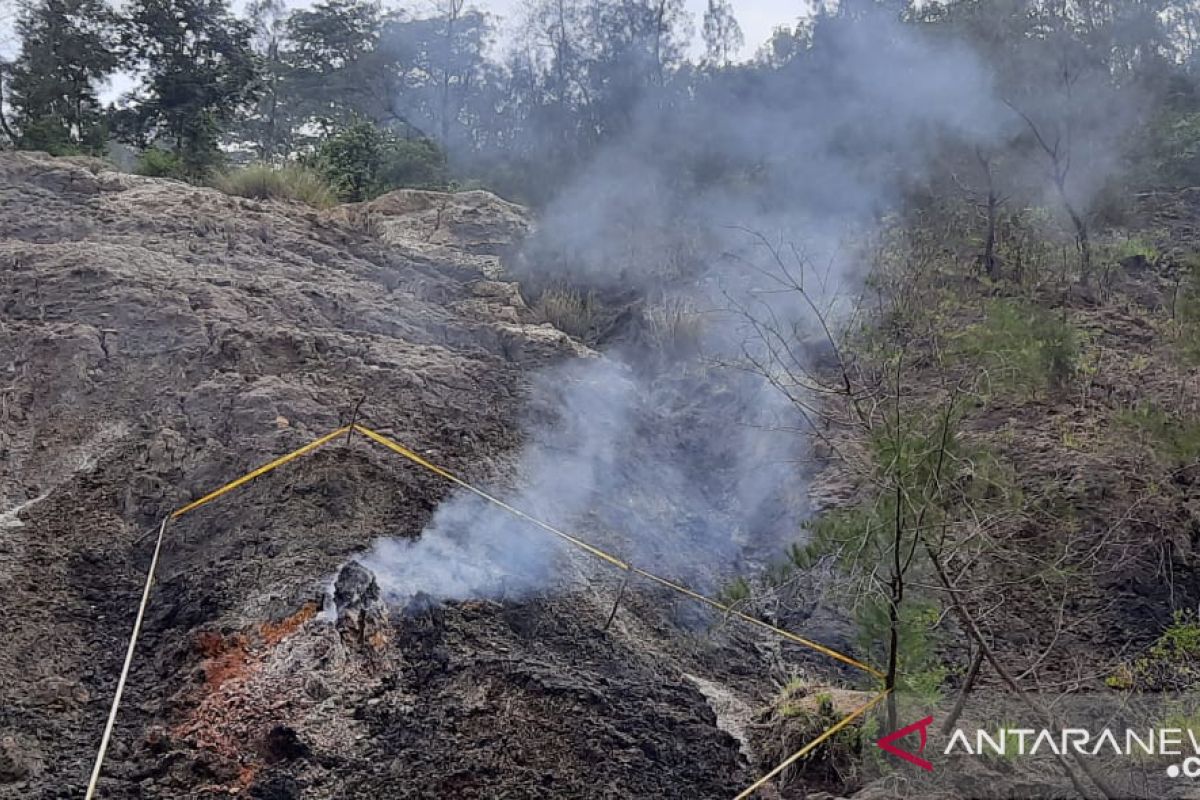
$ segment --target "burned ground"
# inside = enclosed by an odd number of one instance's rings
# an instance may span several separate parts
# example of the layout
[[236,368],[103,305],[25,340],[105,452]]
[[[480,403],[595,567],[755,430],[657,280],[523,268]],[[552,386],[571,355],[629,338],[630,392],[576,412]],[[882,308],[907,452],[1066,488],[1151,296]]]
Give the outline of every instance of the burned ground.
[[[0,652],[0,797],[78,797],[88,777],[162,515],[199,495],[346,422],[362,396],[361,420],[474,482],[506,486],[529,420],[554,414],[554,401],[535,394],[534,373],[592,351],[539,319],[496,269],[528,222],[524,210],[474,192],[462,201],[421,192],[327,213],[232,198],[211,190],[118,174],[91,162],[17,154],[0,161],[0,586],[9,605]],[[381,537],[416,538],[450,491],[446,482],[356,435],[330,445],[172,524],[101,786],[103,797],[247,796],[260,798],[409,797],[730,797],[817,732],[779,688],[801,677],[810,702],[828,685],[848,709],[871,686],[852,670],[635,581],[606,626],[621,575],[548,538],[558,578],[541,593],[386,609],[366,574],[341,587],[342,609],[328,607],[337,571]],[[1146,409],[1185,421],[1196,417],[1196,369],[1177,326],[1196,199],[1187,193],[1144,199],[1140,225],[1157,243],[1153,257],[1107,257],[1099,293],[1064,292],[1053,279],[990,283],[953,263],[925,284],[931,323],[947,336],[911,338],[908,404],[930,406],[947,382],[966,381],[960,435],[1016,501],[980,528],[987,545],[958,561],[965,582],[992,599],[982,623],[999,656],[1032,690],[1102,692],[1171,623],[1173,610],[1196,606],[1197,474],[1170,436],[1192,428],[1161,424]],[[631,434],[649,447],[694,449],[717,467],[682,477],[710,497],[731,481],[732,458],[708,426],[737,412],[732,394],[695,394],[687,365],[657,373],[651,385],[685,404],[647,404]],[[1011,364],[995,361],[1005,342],[963,359],[961,345],[1007,307],[1039,308],[1075,331],[1079,358],[1067,381],[1051,386],[1011,385]],[[751,612],[850,653],[867,649],[826,562],[745,603]],[[837,753],[826,751],[783,777],[782,797],[861,788],[863,775],[842,772]],[[660,550],[687,545],[686,516],[633,493],[616,513],[661,530]],[[946,697],[958,686],[968,647],[950,614],[933,626]],[[831,460],[810,491],[816,509],[851,508],[864,491]],[[762,563],[698,563],[688,578],[717,588],[731,570],[750,573]],[[849,356],[870,363],[867,345],[851,341]],[[765,530],[789,518],[765,505]],[[583,526],[609,523],[598,510]],[[864,790],[889,797],[886,782]]]
[[[366,395],[362,419],[471,479],[497,481],[520,441],[518,420],[532,370],[587,351],[555,329],[535,322],[515,291],[453,260],[454,240],[431,249],[391,247],[357,220],[111,172],[96,163],[17,154],[0,159],[0,385],[0,584],[9,605],[0,658],[0,797],[76,797],[82,792],[107,711],[161,516],[243,472],[346,422],[357,399]],[[564,555],[568,589],[552,597],[454,605],[404,616],[391,612],[357,635],[318,614],[336,569],[380,535],[417,536],[448,487],[363,439],[328,447],[172,524],[101,786],[104,797],[250,796],[264,798],[370,796],[730,796],[758,770],[713,711],[712,687],[734,682],[736,696],[761,700],[771,692],[767,665],[780,661],[780,646],[725,628],[702,613],[635,586],[612,628],[601,631],[617,582],[580,583],[595,567]],[[502,251],[521,215],[499,205],[504,224],[486,228],[487,198],[473,194],[463,230],[501,232],[475,253]]]

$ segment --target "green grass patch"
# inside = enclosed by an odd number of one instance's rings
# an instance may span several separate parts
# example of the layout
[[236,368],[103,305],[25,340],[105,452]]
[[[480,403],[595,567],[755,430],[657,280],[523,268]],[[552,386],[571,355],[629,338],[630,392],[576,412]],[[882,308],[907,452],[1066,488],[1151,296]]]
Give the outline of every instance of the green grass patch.
[[751,597],[752,591],[749,582],[743,576],[737,576],[722,587],[718,594],[718,600],[725,605],[730,606],[746,601]]
[[969,327],[950,342],[950,355],[968,364],[984,371],[993,391],[1006,389],[1033,395],[1043,391],[1054,391],[1065,387],[1077,372],[1079,357],[1079,334],[1071,324],[1060,316],[1032,304],[1011,300],[998,300],[988,303],[985,320]]
[[1195,611],[1175,611],[1172,621],[1143,655],[1132,662],[1122,665],[1105,680],[1110,687],[1124,690],[1151,691],[1194,691],[1200,684],[1200,622]]
[[1119,241],[1112,246],[1112,257],[1118,262],[1133,258],[1142,258],[1149,262],[1156,262],[1160,256],[1160,251],[1154,244],[1145,238],[1134,235]]
[[1200,421],[1183,419],[1178,416],[1151,406],[1143,406],[1121,412],[1117,418],[1120,424],[1138,431],[1146,442],[1162,457],[1175,464],[1185,464],[1200,458]]

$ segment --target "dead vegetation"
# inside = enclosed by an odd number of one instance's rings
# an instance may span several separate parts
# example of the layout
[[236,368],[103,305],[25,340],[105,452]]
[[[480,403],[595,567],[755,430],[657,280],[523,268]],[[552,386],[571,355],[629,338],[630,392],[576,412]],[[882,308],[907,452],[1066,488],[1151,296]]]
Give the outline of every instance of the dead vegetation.
[[601,317],[595,291],[585,291],[563,286],[553,286],[542,291],[533,305],[533,309],[538,318],[571,335],[584,340],[590,339],[595,333],[595,329]]
[[[1200,413],[1196,367],[1186,354],[1191,337],[1163,297],[1190,295],[1187,263],[1200,241],[1092,236],[1089,246],[1102,297],[1070,292],[1079,272],[1024,261],[1014,275],[1014,247],[1028,260],[1027,237],[1006,236],[993,244],[994,280],[978,275],[975,260],[946,260],[953,248],[929,247],[919,228],[886,232],[873,252],[875,266],[863,306],[872,318],[837,340],[825,369],[815,370],[794,359],[785,345],[790,335],[760,316],[753,320],[760,342],[755,367],[800,408],[828,465],[821,479],[834,505],[813,521],[806,541],[763,576],[726,587],[749,607],[784,615],[810,605],[814,585],[856,614],[860,640],[898,691],[885,725],[897,721],[897,706],[959,701],[952,717],[971,707],[973,688],[990,686],[1012,694],[1050,727],[1057,723],[1044,698],[1132,684],[1170,658],[1190,660],[1193,644],[1171,616],[1200,602],[1200,586],[1192,577],[1194,532],[1200,531]],[[1077,791],[1114,797],[1126,790],[1077,759],[1060,763],[1061,779]],[[831,751],[803,764],[804,780],[829,780],[828,761],[846,757]],[[774,249],[766,257],[786,276],[800,275],[807,266]],[[1127,652],[1148,647],[1162,630],[1167,635],[1135,669]],[[813,584],[828,569],[839,577]]]

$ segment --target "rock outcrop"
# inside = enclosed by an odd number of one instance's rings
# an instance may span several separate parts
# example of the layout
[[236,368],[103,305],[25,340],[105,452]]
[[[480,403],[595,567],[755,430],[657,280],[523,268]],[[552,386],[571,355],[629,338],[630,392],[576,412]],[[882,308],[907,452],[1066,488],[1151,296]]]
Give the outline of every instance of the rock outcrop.
[[[360,397],[362,420],[470,477],[492,481],[522,440],[517,418],[532,370],[589,351],[558,330],[535,322],[500,265],[530,223],[526,211],[484,193],[395,192],[369,204],[326,213],[287,203],[251,201],[180,183],[119,174],[98,161],[0,153],[0,588],[10,609],[0,643],[0,799],[82,797],[139,600],[158,521],[171,510],[346,421]],[[171,524],[101,786],[102,797],[475,797],[728,796],[749,779],[737,743],[720,730],[702,694],[671,673],[654,653],[600,634],[588,593],[543,604],[469,604],[385,618],[368,575],[342,573],[342,629],[318,612],[336,571],[379,536],[418,536],[449,486],[357,437],[336,442]],[[733,665],[745,648],[731,647],[710,662]]]

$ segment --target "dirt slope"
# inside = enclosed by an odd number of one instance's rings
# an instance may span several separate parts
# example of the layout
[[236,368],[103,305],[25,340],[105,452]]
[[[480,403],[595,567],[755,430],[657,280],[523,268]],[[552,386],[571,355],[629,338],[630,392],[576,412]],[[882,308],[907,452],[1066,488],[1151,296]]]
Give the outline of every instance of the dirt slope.
[[[241,200],[210,190],[105,171],[94,164],[22,154],[0,154],[0,589],[8,605],[0,651],[0,798],[80,797],[102,728],[153,543],[144,532],[173,507],[340,424],[362,394],[366,421],[419,447],[465,475],[489,479],[517,443],[520,403],[529,371],[582,350],[553,328],[533,325],[513,286],[483,277],[526,223],[519,209],[475,193],[436,222],[453,228],[431,247],[396,245],[396,237],[425,223],[400,218],[451,198],[386,198],[366,217]],[[105,797],[490,797],[729,796],[752,775],[737,741],[721,730],[700,688],[638,642],[628,620],[603,633],[599,598],[572,594],[521,604],[465,604],[391,619],[364,588],[337,626],[316,617],[317,603],[336,568],[379,535],[416,535],[447,487],[362,441],[327,449],[187,518],[171,530],[101,789]],[[729,637],[701,648],[700,668],[735,673],[749,643]]]

